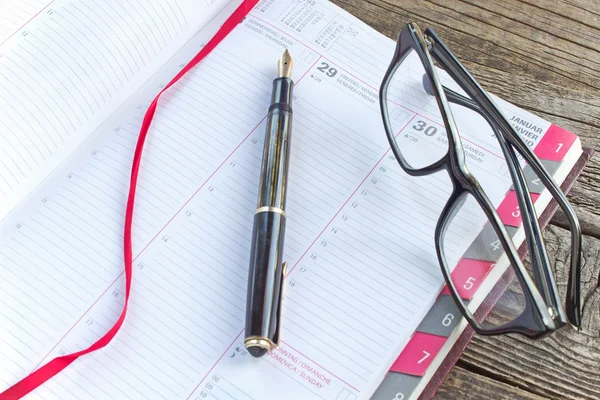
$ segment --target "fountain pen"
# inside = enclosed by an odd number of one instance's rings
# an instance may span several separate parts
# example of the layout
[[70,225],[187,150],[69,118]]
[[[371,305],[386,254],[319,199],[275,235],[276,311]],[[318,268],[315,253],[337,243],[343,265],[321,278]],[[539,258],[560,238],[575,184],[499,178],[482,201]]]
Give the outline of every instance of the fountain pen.
[[273,349],[278,345],[282,288],[286,266],[283,260],[283,253],[286,219],[285,209],[290,151],[292,116],[292,93],[294,84],[291,79],[292,59],[287,49],[277,64],[278,77],[274,79],[270,106],[268,112],[259,187],[257,208],[254,215],[247,296],[244,346],[253,357],[260,357]]

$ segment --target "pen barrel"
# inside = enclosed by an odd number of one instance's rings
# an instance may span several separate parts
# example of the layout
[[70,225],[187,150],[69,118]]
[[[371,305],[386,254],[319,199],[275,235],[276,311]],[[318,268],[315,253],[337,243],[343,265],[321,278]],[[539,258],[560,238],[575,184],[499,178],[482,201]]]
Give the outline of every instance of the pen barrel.
[[245,338],[254,337],[268,339],[270,345],[276,344],[277,340],[279,311],[283,273],[283,251],[285,224],[285,216],[278,212],[267,211],[254,214],[254,228],[252,240],[248,286],[248,295],[246,307],[246,317]]
[[290,153],[292,114],[292,109],[291,105],[292,99],[293,82],[288,78],[276,78],[273,83],[272,99],[267,118],[264,146],[258,197],[258,207],[274,207],[285,210],[286,194]]
[[283,255],[285,232],[285,209],[290,152],[292,113],[291,107],[293,83],[289,78],[278,78],[273,81],[273,89],[266,127],[257,208],[254,219],[251,247],[246,312],[245,345],[253,356],[260,356],[275,347],[278,341],[280,303],[283,277]]

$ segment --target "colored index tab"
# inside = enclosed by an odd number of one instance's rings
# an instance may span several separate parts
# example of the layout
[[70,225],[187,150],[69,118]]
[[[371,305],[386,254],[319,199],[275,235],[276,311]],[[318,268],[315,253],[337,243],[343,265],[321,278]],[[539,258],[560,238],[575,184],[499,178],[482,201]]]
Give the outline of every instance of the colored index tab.
[[[507,195],[503,201],[499,204],[497,211],[503,223],[508,226],[519,227],[521,224],[521,213],[519,207],[518,202],[515,191],[509,191]],[[541,194],[531,193],[531,198],[534,203]]]
[[[468,259],[483,260],[492,262],[497,262],[504,253],[504,250],[491,224],[488,222],[464,254],[463,257]],[[512,239],[518,230],[518,228],[510,226],[505,226],[505,227]]]
[[556,161],[562,161],[573,143],[574,143],[577,137],[572,133],[556,125],[551,125],[546,133],[535,148],[534,153],[541,159]]
[[423,376],[429,366],[448,338],[417,332],[416,332],[389,370],[393,371],[418,376]]
[[[542,181],[529,164],[527,164],[523,169],[524,174],[527,184],[528,188],[531,193],[541,193],[545,188],[545,187]],[[543,166],[546,170],[550,176],[554,176],[559,167],[561,163],[557,161],[544,160],[540,160]],[[510,190],[514,190],[514,185],[511,185]]]
[[415,376],[390,371],[386,376],[370,400],[408,400],[422,378]]
[[416,330],[419,332],[432,334],[438,336],[449,337],[460,320],[462,316],[458,307],[451,296],[447,295],[440,295],[436,300],[434,304]]
[[[462,258],[457,264],[452,273],[452,279],[461,298],[467,300],[471,300],[473,296],[483,281],[487,274],[494,265],[492,262]],[[445,287],[440,294],[445,294],[450,295],[449,287]]]

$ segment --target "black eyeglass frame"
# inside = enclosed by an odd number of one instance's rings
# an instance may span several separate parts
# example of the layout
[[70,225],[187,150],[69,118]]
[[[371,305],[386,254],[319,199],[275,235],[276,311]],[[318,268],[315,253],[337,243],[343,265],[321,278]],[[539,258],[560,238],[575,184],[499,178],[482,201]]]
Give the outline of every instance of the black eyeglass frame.
[[[464,316],[478,334],[487,335],[519,333],[532,338],[542,337],[567,324],[550,267],[530,193],[514,149],[518,151],[534,171],[565,213],[571,230],[571,264],[566,300],[568,321],[576,327],[580,327],[581,233],[578,220],[569,202],[536,156],[523,141],[489,96],[479,85],[431,28],[425,31],[426,40],[416,24],[408,23],[400,33],[395,52],[389,67],[384,76],[379,97],[384,126],[392,151],[404,171],[411,176],[423,176],[445,169],[451,178],[453,190],[441,214],[435,229],[435,241],[436,251],[443,275],[453,298]],[[477,201],[495,232],[525,294],[525,309],[516,319],[496,328],[487,328],[477,321],[461,297],[451,277],[451,272],[447,264],[442,242],[448,223],[459,209],[467,194],[471,194]],[[417,53],[425,70],[424,82],[437,101],[447,134],[449,149],[445,156],[431,165],[423,168],[412,168],[403,156],[397,145],[387,109],[387,90],[394,74],[411,49]],[[449,106],[450,101],[479,113],[491,126],[503,152],[518,200],[527,243],[530,250],[534,278],[533,282],[525,269],[512,240],[493,205],[474,176],[469,172],[459,134]],[[446,71],[470,98],[465,97],[442,86],[434,66],[433,59]]]

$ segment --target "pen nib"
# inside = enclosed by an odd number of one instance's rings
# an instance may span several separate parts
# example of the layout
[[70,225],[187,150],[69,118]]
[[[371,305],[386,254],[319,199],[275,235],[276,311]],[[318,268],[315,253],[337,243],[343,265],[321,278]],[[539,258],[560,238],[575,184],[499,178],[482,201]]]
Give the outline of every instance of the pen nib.
[[282,77],[289,78],[291,77],[292,67],[293,64],[292,59],[287,49],[286,49],[281,58],[279,59],[278,64],[278,77]]

